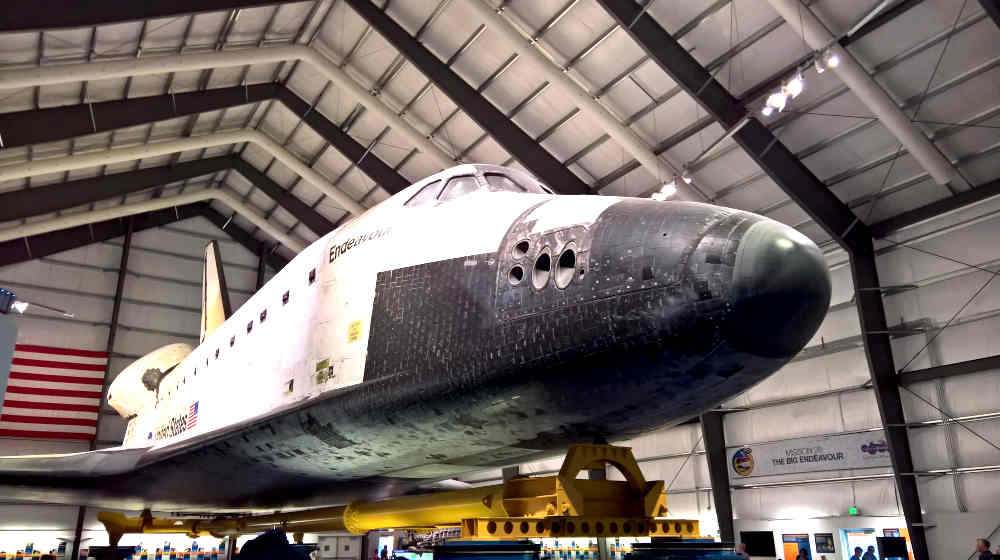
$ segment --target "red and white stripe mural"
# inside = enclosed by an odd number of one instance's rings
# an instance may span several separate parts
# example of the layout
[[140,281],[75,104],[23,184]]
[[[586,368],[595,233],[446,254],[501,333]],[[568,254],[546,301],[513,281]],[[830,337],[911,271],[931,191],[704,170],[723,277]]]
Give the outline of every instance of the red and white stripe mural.
[[0,437],[17,437],[90,440],[96,437],[96,426],[108,356],[107,352],[33,345],[19,344],[15,346],[7,389],[0,412]]

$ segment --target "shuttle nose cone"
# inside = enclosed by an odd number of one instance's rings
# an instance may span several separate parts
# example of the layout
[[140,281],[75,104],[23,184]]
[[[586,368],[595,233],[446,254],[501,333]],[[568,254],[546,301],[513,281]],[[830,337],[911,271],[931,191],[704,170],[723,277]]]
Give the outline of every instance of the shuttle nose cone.
[[828,309],[831,290],[830,280],[824,257],[817,246],[808,238],[793,228],[772,220],[763,220],[750,227],[741,239],[735,259],[732,292],[732,312],[726,326],[728,340],[738,349],[752,354],[769,357],[788,357],[800,351],[817,330]]

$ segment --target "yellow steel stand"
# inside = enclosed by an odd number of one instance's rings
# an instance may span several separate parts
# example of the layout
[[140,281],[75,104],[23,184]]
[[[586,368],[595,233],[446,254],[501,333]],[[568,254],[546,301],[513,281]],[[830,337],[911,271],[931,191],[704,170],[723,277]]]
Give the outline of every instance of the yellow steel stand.
[[[98,519],[106,526],[113,545],[125,533],[181,533],[193,536],[206,535],[220,536],[259,532],[276,527],[294,533],[344,530],[361,534],[377,529],[408,529],[427,530],[445,527],[461,527],[462,539],[516,539],[537,537],[698,536],[698,522],[694,520],[666,519],[667,509],[663,481],[646,482],[630,448],[604,445],[575,445],[570,447],[559,474],[546,477],[516,477],[501,485],[397,498],[376,502],[358,501],[342,506],[266,515],[201,520],[179,519],[154,519],[148,510],[135,519],[113,512],[99,512]],[[622,473],[624,481],[577,479],[581,471],[604,467],[610,464]]]

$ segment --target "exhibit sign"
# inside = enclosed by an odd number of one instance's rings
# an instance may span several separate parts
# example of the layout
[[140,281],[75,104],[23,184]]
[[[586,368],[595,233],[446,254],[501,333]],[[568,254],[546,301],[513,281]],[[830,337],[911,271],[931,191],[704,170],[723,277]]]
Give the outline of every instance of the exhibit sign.
[[862,433],[794,439],[754,445],[727,448],[730,479],[736,481],[750,477],[764,476],[843,469],[891,466],[887,443],[883,430]]

